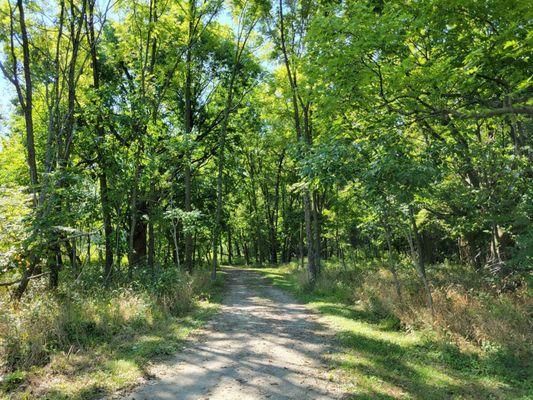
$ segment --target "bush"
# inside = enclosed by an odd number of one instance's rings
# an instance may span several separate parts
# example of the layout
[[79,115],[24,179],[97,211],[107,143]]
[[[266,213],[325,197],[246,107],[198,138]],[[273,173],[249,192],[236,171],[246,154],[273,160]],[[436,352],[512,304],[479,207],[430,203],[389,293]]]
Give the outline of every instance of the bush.
[[195,300],[195,296],[193,280],[189,276],[174,268],[167,268],[158,276],[153,285],[152,295],[157,303],[163,310],[171,315],[178,316],[182,315],[189,311],[193,307]]
[[348,304],[358,303],[380,320],[390,320],[392,325],[409,329],[420,329],[433,331],[447,340],[451,339],[460,345],[475,346],[481,349],[491,347],[507,349],[521,358],[532,358],[533,324],[530,311],[533,305],[526,284],[522,285],[520,289],[512,293],[503,293],[495,292],[480,279],[475,277],[466,267],[456,264],[444,263],[432,266],[429,272],[432,287],[435,315],[433,319],[427,308],[423,288],[412,266],[406,263],[397,266],[403,295],[398,297],[391,272],[378,261],[364,263],[346,270],[332,263],[326,266],[312,289],[309,283],[307,272],[302,270],[292,270],[298,287],[303,291],[311,291],[318,296],[333,297]]
[[25,301],[14,308],[3,303],[0,321],[0,355],[2,362],[2,369],[10,371],[17,369],[26,369],[32,366],[46,364],[53,353],[71,350],[71,345],[75,348],[83,348],[89,346],[94,342],[108,339],[115,335],[129,330],[133,332],[137,328],[150,326],[153,322],[155,309],[148,296],[126,290],[121,290],[105,296],[101,293],[96,297],[53,295],[47,294]]
[[73,289],[66,280],[57,293],[29,294],[19,304],[14,304],[6,297],[0,299],[0,371],[25,370],[33,366],[42,366],[49,362],[52,355],[59,352],[68,352],[89,347],[100,342],[107,341],[117,335],[133,335],[147,331],[155,324],[169,318],[182,315],[191,310],[200,296],[206,296],[211,284],[207,271],[198,271],[192,277],[174,268],[169,268],[164,270],[149,283],[132,287],[105,288],[85,290],[79,288]]

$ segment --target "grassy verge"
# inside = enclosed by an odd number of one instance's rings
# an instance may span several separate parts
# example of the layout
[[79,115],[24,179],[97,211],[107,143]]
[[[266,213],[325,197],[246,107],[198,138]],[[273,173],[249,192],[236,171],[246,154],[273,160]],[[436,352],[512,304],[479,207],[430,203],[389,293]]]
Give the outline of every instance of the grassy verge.
[[[37,336],[42,332],[33,332],[27,328],[17,336],[17,345],[26,347],[27,351],[17,350],[34,364],[27,367],[19,360],[19,368],[4,375],[0,383],[0,398],[11,399],[92,399],[101,398],[121,390],[126,390],[143,382],[151,376],[150,365],[173,355],[182,347],[187,336],[202,325],[216,311],[222,294],[224,277],[222,272],[218,281],[213,284],[204,284],[202,289],[195,292],[195,300],[185,309],[175,313],[168,309],[170,301],[169,292],[165,290],[164,305],[139,290],[119,291],[101,299],[91,301],[82,295],[78,301],[82,308],[72,304],[66,306],[64,299],[54,298],[46,307],[50,309],[59,304],[60,312],[50,311],[53,317],[48,317],[32,302],[32,311],[40,322],[35,329],[41,331],[45,326],[55,334]],[[46,352],[46,358],[42,355],[43,362],[34,362],[36,351],[31,349],[38,349],[42,353]],[[74,316],[63,317],[68,312]],[[4,337],[4,349],[8,340]],[[31,317],[24,315],[26,319],[31,321]],[[70,336],[61,338],[56,336]]]
[[301,282],[291,268],[285,267],[254,269],[268,278],[274,285],[291,292],[300,300],[323,315],[326,322],[338,332],[339,353],[332,355],[332,363],[355,399],[532,399],[533,388],[530,361],[522,359],[499,348],[481,348],[467,350],[429,330],[422,331],[401,329],[397,319],[371,310],[365,305],[347,301],[334,290],[315,292],[302,289]]

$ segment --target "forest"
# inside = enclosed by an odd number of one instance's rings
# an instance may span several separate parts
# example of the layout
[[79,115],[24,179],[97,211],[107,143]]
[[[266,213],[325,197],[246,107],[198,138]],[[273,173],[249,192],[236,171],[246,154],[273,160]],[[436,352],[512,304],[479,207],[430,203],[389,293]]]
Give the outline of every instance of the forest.
[[[443,346],[433,362],[457,368],[462,380],[455,392],[436,392],[435,398],[525,398],[532,393],[533,326],[531,293],[533,257],[533,173],[532,2],[520,0],[0,0],[0,59],[2,99],[0,103],[0,398],[99,398],[130,386],[143,373],[139,367],[155,356],[175,353],[184,337],[217,313],[232,266],[254,270],[302,298],[336,301],[339,315],[356,309],[406,335],[419,331]],[[399,379],[376,383],[359,367],[344,372],[356,378],[361,398],[430,398],[422,385]]]

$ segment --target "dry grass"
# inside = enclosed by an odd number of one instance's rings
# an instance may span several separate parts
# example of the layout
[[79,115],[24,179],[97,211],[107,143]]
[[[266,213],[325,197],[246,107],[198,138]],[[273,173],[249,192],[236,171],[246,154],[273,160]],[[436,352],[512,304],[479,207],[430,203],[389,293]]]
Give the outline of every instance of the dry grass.
[[44,294],[32,299],[26,299],[23,303],[15,305],[4,303],[0,319],[0,357],[3,371],[25,370],[33,366],[41,366],[50,361],[50,356],[57,352],[70,352],[89,346],[96,341],[109,339],[115,335],[140,327],[150,328],[163,315],[150,297],[143,293],[138,293],[128,290],[121,290],[109,295],[98,297],[69,297]]
[[218,291],[219,282],[214,286],[210,280],[208,271],[199,271],[191,277],[173,269],[163,274],[147,284],[138,284],[126,287],[104,288],[91,287],[87,289],[61,287],[57,293],[50,293],[37,286],[18,305],[11,302],[7,295],[0,297],[0,378],[0,399],[3,392],[13,398],[30,392],[27,398],[39,398],[45,394],[50,398],[89,398],[103,387],[110,392],[129,385],[143,378],[147,361],[156,356],[174,353],[186,334],[197,326],[214,309],[208,303],[203,301]]
[[[325,268],[313,289],[313,294],[320,295],[333,296],[347,303],[362,303],[370,312],[383,317],[391,316],[398,319],[399,324],[407,330],[430,329],[445,338],[454,340],[458,345],[480,347],[496,345],[504,347],[516,353],[530,352],[533,341],[533,321],[531,313],[533,309],[533,302],[525,285],[514,293],[498,293],[477,284],[469,288],[470,275],[464,275],[464,282],[458,282],[455,273],[454,283],[445,284],[441,278],[432,288],[435,315],[433,319],[427,308],[423,289],[414,272],[403,270],[401,275],[402,297],[398,298],[391,274],[388,270],[375,266],[366,274],[363,269],[345,270],[330,266]],[[292,268],[297,284],[304,291],[309,290],[309,279],[306,271]],[[445,274],[440,265],[440,274]]]
[[378,264],[368,263],[347,271],[334,264],[327,265],[313,289],[308,285],[307,274],[293,266],[257,269],[279,287],[292,291],[301,300],[324,315],[324,319],[337,331],[339,349],[331,357],[331,368],[342,377],[347,389],[356,399],[426,399],[430,400],[451,399],[529,399],[533,390],[531,378],[532,357],[531,302],[525,287],[514,293],[499,293],[472,279],[457,266],[440,266],[438,280],[434,269],[430,271],[433,283],[433,293],[436,312],[433,322],[425,304],[424,294],[414,271],[406,268],[401,270],[402,299],[398,298],[390,273]]

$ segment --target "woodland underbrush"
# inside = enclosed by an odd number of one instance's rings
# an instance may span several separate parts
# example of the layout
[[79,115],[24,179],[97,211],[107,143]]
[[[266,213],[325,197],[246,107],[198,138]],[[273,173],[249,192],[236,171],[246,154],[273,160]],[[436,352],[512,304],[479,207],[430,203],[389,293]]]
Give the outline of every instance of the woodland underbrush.
[[[45,369],[60,374],[75,375],[76,365],[83,359],[83,370],[90,371],[97,367],[94,363],[105,363],[114,359],[130,359],[136,368],[144,361],[154,356],[174,352],[184,333],[194,327],[203,316],[209,302],[221,289],[221,281],[211,282],[208,271],[200,270],[191,275],[181,272],[174,267],[168,267],[155,274],[139,275],[130,285],[116,282],[109,286],[86,283],[102,281],[96,276],[92,279],[75,280],[65,276],[59,288],[54,292],[43,290],[44,282],[35,282],[20,302],[14,303],[6,292],[0,295],[0,364],[3,378],[0,382],[0,389],[7,392],[34,379],[31,375],[43,375]],[[153,338],[145,342],[141,338],[147,335]]]
[[401,288],[401,297],[397,293],[392,274],[382,261],[358,261],[344,267],[335,262],[325,262],[319,277],[312,287],[306,272],[294,264],[257,269],[279,287],[291,291],[303,302],[325,316],[325,321],[337,331],[339,348],[331,358],[332,369],[342,376],[348,390],[355,398],[428,399],[530,399],[533,370],[531,295],[525,282],[512,292],[500,292],[497,286],[473,273],[463,266],[447,263],[431,266],[427,271],[430,278],[435,312],[433,318],[428,310],[422,285],[418,280],[413,266],[407,263],[396,266]]
[[333,297],[345,303],[360,305],[378,317],[388,318],[394,326],[407,330],[426,330],[431,331],[444,339],[453,341],[461,347],[481,350],[499,348],[524,360],[531,359],[533,355],[533,321],[532,317],[533,305],[531,290],[524,280],[514,291],[500,291],[494,281],[485,279],[464,266],[450,263],[444,263],[431,266],[428,270],[428,274],[431,278],[434,315],[428,309],[422,284],[419,280],[413,267],[407,263],[397,268],[400,287],[400,295],[398,295],[392,273],[379,261],[359,262],[358,267],[344,268],[337,263],[326,263],[313,289],[311,289],[307,272],[292,266],[299,289],[303,292],[312,292],[318,296]]

